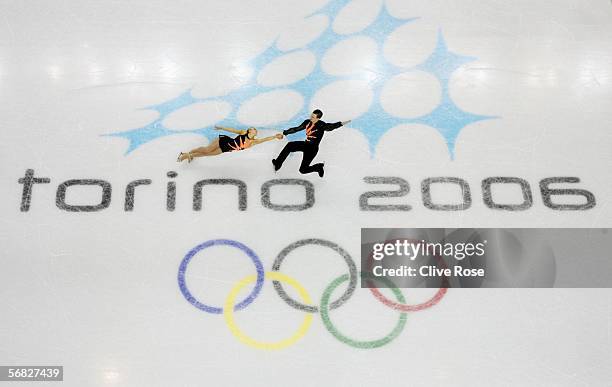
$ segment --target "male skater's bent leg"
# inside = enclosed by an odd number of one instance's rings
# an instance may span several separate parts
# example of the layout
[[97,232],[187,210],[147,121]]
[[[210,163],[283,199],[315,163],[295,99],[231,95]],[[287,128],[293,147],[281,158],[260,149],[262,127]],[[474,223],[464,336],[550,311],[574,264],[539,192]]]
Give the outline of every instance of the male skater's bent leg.
[[318,153],[318,147],[305,147],[303,154],[303,158],[299,170],[300,174],[306,174],[316,172],[321,176],[323,175],[323,163],[318,163],[313,165],[309,165]]

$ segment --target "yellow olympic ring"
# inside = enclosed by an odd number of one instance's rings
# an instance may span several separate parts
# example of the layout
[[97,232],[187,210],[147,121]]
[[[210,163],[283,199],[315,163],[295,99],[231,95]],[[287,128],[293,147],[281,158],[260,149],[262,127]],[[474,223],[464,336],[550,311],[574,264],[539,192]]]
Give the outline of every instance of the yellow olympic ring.
[[[244,334],[236,324],[234,318],[234,307],[235,301],[239,293],[242,289],[256,280],[256,275],[251,275],[238,282],[231,290],[225,302],[223,309],[224,318],[232,334],[242,342],[254,348],[270,350],[276,350],[285,348],[295,343],[306,334],[313,320],[313,315],[309,313],[306,314],[302,323],[298,329],[291,337],[275,342],[266,342],[258,341]],[[307,304],[312,304],[312,300],[306,290],[294,279],[284,274],[277,272],[265,272],[265,279],[283,282],[297,290],[303,302]]]

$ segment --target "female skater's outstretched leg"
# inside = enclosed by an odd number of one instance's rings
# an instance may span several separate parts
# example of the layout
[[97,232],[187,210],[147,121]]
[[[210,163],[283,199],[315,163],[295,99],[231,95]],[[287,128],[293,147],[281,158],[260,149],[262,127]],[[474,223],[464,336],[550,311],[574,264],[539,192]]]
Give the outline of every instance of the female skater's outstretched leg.
[[213,156],[218,155],[222,153],[221,149],[217,147],[212,149],[208,148],[204,149],[200,148],[197,148],[189,152],[189,153],[192,157],[193,158],[209,156]]
[[196,157],[213,156],[222,153],[219,144],[219,139],[215,138],[208,146],[196,148],[190,151],[189,153],[192,157]]
[[197,157],[212,156],[220,154],[222,152],[219,146],[219,141],[217,137],[207,146],[193,149],[187,153],[182,153],[179,157],[179,161],[183,161],[186,159],[192,160],[192,159]]

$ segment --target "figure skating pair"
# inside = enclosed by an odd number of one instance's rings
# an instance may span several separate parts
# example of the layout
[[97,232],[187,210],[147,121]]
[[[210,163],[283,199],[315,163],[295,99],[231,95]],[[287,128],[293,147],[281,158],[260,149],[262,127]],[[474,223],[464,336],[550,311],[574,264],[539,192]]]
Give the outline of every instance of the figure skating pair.
[[320,177],[324,176],[324,163],[311,164],[319,150],[319,145],[326,131],[331,131],[347,124],[352,121],[328,123],[321,120],[323,113],[318,109],[313,111],[309,119],[304,120],[301,125],[287,129],[278,134],[260,139],[256,138],[257,128],[251,127],[246,130],[239,130],[219,126],[215,126],[215,130],[224,130],[239,135],[234,138],[225,135],[221,135],[205,147],[196,148],[186,153],[181,152],[177,160],[181,162],[185,160],[189,162],[198,157],[215,156],[227,152],[240,151],[261,143],[275,139],[281,139],[286,135],[305,130],[306,138],[302,141],[292,141],[287,143],[276,159],[271,160],[275,170],[279,170],[289,154],[295,152],[303,152],[303,158],[298,172],[305,174],[317,172]]

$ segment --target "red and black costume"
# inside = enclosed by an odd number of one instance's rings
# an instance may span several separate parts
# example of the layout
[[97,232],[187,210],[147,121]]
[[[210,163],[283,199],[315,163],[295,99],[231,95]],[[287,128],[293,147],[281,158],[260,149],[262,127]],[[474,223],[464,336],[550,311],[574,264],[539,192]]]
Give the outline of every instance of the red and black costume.
[[235,139],[225,135],[219,135],[219,146],[222,152],[226,152],[239,151],[251,147],[251,141],[246,134],[236,136]]
[[277,158],[272,162],[277,170],[281,168],[283,163],[289,154],[293,152],[303,152],[303,156],[299,171],[300,173],[305,174],[314,172],[318,172],[321,177],[323,174],[323,163],[318,163],[310,166],[310,164],[317,154],[319,149],[319,144],[324,136],[324,132],[333,130],[342,126],[342,122],[330,123],[326,123],[320,120],[313,124],[310,120],[305,120],[301,125],[284,130],[282,134],[286,135],[298,132],[304,130],[306,131],[306,141],[294,141],[287,143]]

